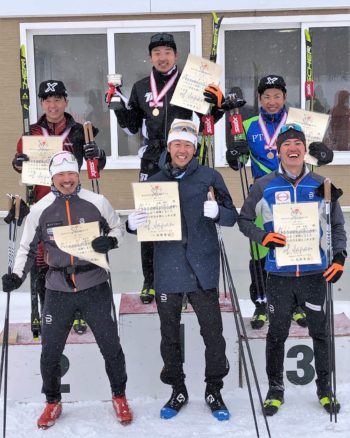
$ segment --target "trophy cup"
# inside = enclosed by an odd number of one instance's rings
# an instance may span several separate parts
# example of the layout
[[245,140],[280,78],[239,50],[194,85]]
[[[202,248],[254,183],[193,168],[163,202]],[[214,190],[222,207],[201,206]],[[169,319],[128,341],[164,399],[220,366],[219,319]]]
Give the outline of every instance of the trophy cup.
[[124,105],[120,96],[117,92],[121,93],[120,92],[119,87],[122,86],[122,75],[120,74],[114,73],[112,74],[108,74],[107,76],[108,84],[109,88],[106,95],[106,101],[108,105],[109,109],[115,110],[117,109],[124,108]]

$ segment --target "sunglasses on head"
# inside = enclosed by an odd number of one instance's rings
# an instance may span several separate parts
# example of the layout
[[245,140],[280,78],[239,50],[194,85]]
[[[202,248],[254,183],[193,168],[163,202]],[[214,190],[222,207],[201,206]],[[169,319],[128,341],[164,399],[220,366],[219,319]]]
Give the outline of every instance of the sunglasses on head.
[[172,34],[166,33],[157,33],[151,37],[150,43],[165,42],[173,42],[174,40],[174,38]]
[[301,126],[299,124],[295,123],[291,123],[289,124],[283,125],[280,129],[280,134],[282,134],[290,130],[294,130],[299,132],[303,132],[303,130]]
[[65,161],[69,163],[74,163],[76,162],[76,158],[71,154],[66,152],[62,152],[52,157],[50,162],[49,167],[53,166],[57,166],[62,164]]

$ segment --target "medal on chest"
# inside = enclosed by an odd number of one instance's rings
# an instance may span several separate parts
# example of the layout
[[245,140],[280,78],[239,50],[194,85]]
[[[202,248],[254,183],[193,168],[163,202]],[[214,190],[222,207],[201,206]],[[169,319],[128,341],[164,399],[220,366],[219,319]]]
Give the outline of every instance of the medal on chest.
[[274,153],[270,150],[267,154],[267,158],[270,159],[274,159]]
[[159,116],[160,112],[158,108],[157,107],[152,110],[152,115],[156,117]]

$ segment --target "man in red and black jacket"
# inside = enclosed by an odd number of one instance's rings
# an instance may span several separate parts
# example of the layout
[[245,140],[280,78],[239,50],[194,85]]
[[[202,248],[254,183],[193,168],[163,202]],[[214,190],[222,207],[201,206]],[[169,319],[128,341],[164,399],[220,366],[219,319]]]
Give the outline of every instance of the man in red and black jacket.
[[[83,157],[87,160],[97,158],[99,170],[104,168],[106,161],[106,156],[104,151],[95,144],[91,144],[85,145],[85,141],[83,125],[76,122],[72,116],[65,111],[68,105],[67,92],[66,88],[63,82],[58,80],[48,80],[40,83],[38,95],[43,114],[36,123],[30,126],[30,135],[37,136],[60,136],[62,139],[63,150],[71,151],[76,157],[80,169],[83,162]],[[41,306],[43,306],[45,293],[45,276],[48,268],[43,256],[42,245],[39,243],[38,253],[35,264],[31,273],[31,291],[36,290],[39,296]],[[22,166],[24,161],[29,161],[30,157],[23,152],[22,136],[17,143],[17,151],[12,162],[13,169],[19,173],[22,173]],[[50,192],[50,186],[43,186],[37,185],[33,187],[31,203],[35,203],[41,199]],[[76,323],[74,327],[78,333],[84,332],[84,325],[81,321],[81,319],[77,314]],[[94,135],[97,135],[99,129],[93,128]]]

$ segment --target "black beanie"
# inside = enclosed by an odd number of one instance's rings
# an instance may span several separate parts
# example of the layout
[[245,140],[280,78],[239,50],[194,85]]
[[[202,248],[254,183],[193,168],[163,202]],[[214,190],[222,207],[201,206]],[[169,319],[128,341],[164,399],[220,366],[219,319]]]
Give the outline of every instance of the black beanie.
[[260,79],[260,81],[258,87],[258,93],[259,95],[263,94],[265,90],[273,88],[278,89],[280,89],[283,93],[287,92],[286,88],[286,84],[284,79],[282,76],[274,75],[269,75]]
[[279,134],[276,141],[278,153],[280,150],[280,146],[281,148],[282,143],[289,139],[297,139],[301,140],[304,144],[306,151],[306,140],[304,132],[295,129],[291,127],[292,128],[290,128],[284,132]]
[[149,47],[149,53],[151,56],[151,51],[156,47],[164,46],[169,47],[173,49],[176,54],[177,50],[177,49],[175,41],[173,35],[168,33],[158,33],[151,36]]

